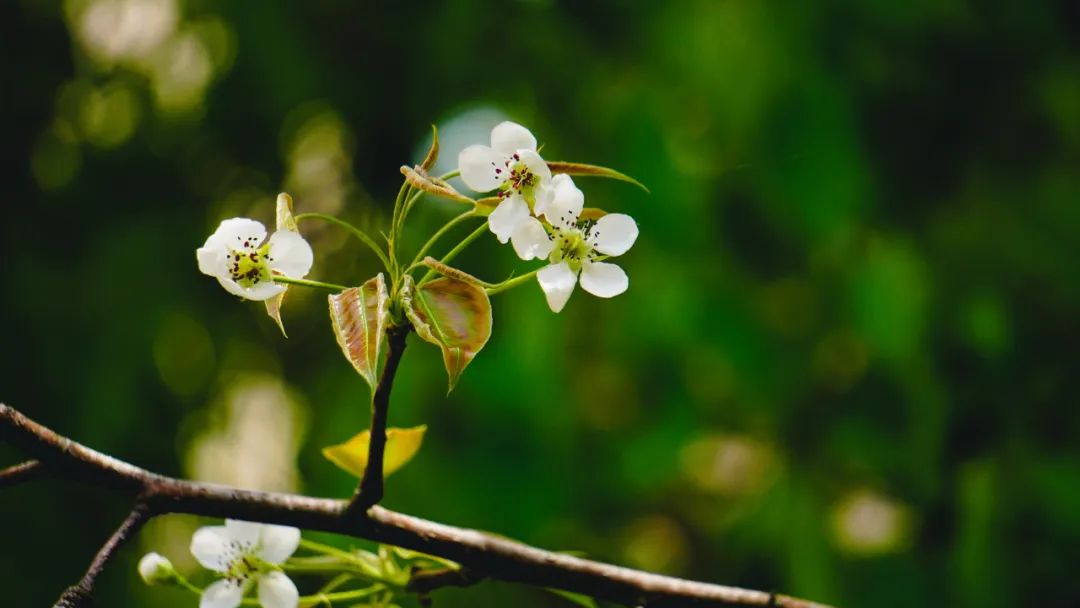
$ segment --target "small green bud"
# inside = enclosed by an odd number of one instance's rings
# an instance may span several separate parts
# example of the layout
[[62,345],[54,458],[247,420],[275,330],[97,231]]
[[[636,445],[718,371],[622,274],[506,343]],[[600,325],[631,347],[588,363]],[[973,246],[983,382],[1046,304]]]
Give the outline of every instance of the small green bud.
[[147,585],[161,585],[172,584],[178,581],[178,576],[173,566],[169,560],[156,552],[152,552],[145,555],[140,561],[138,565],[139,574]]

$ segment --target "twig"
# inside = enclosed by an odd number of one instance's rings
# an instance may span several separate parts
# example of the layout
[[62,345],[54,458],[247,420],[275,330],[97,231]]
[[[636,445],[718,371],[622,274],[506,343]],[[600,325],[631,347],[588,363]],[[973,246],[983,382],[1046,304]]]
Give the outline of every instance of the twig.
[[98,577],[117,550],[153,516],[148,507],[141,501],[136,503],[130,514],[97,553],[83,577],[77,585],[68,588],[61,596],[53,608],[82,608],[91,605],[94,586]]
[[0,470],[0,489],[17,485],[37,478],[41,476],[43,469],[40,462],[36,460],[31,460]]
[[45,463],[52,470],[80,473],[74,478],[96,486],[139,490],[150,517],[167,513],[184,513],[216,517],[228,517],[337,533],[410,549],[452,560],[471,570],[497,580],[554,588],[633,606],[664,607],[776,606],[784,608],[820,608],[819,604],[766,592],[692,581],[625,568],[543,550],[494,535],[433,522],[373,506],[361,517],[347,516],[348,502],[287,494],[246,491],[230,487],[193,482],[158,475],[84,447],[47,429],[6,405],[0,404],[0,439],[10,443]]
[[397,368],[406,347],[408,334],[411,326],[406,325],[399,327],[392,327],[387,332],[388,353],[384,368],[373,393],[371,422],[368,455],[364,473],[356,492],[346,511],[346,516],[353,516],[376,504],[382,499],[384,491],[383,466],[390,395]]

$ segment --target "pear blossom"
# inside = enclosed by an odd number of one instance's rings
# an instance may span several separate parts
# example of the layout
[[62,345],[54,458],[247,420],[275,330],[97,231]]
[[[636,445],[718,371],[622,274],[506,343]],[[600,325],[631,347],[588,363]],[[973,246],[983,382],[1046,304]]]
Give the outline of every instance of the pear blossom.
[[299,594],[295,585],[278,567],[292,555],[299,545],[301,533],[297,528],[226,519],[225,526],[211,526],[200,528],[193,536],[190,549],[192,554],[204,567],[222,574],[223,578],[205,588],[200,599],[200,608],[234,608],[240,605],[245,594],[253,584],[257,582],[257,597],[263,608],[298,608]]
[[550,169],[538,153],[536,139],[528,129],[519,124],[505,121],[492,128],[490,146],[474,145],[467,147],[459,153],[458,162],[461,177],[468,187],[480,193],[498,189],[498,195],[501,201],[489,217],[489,227],[501,243],[518,238],[523,230],[531,230],[528,220],[532,217],[534,209],[548,204],[553,194],[551,186],[552,176]]
[[141,577],[147,585],[154,585],[165,584],[176,580],[176,572],[171,562],[166,558],[155,552],[151,552],[142,557],[139,562],[137,568]]
[[533,218],[541,232],[530,229],[514,245],[521,258],[530,259],[521,252],[538,257],[548,257],[549,265],[539,270],[536,276],[552,311],[557,313],[562,310],[579,280],[583,289],[597,297],[610,298],[625,292],[630,282],[625,272],[616,264],[601,261],[601,257],[619,256],[629,250],[638,236],[638,226],[630,216],[623,214],[608,214],[596,220],[580,220],[584,202],[584,196],[568,175],[558,175],[553,182],[553,199],[540,210],[550,225],[550,234],[543,229],[543,225]]
[[266,240],[267,231],[259,221],[243,218],[233,218],[222,221],[217,229],[197,251],[199,270],[205,274],[215,277],[226,290],[235,295],[252,300],[266,300],[284,291],[286,287],[273,281],[274,274],[293,278],[303,278],[311,268],[313,261],[313,253],[310,246],[297,231],[279,230]]

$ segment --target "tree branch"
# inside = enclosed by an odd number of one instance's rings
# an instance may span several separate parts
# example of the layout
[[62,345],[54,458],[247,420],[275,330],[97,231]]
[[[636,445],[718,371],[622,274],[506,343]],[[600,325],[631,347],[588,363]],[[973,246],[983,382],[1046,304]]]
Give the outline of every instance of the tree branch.
[[35,460],[32,460],[0,470],[0,489],[17,485],[37,478],[42,475],[43,469],[40,462]]
[[405,325],[398,327],[392,327],[387,330],[388,355],[381,375],[372,395],[372,412],[368,456],[364,474],[347,509],[346,516],[354,516],[376,504],[382,499],[384,491],[384,478],[383,474],[387,424],[391,390],[398,366],[407,344],[406,340],[411,326]]
[[348,502],[287,494],[258,492],[164,477],[139,468],[80,445],[45,428],[10,407],[0,403],[0,439],[13,444],[57,471],[79,474],[73,478],[98,486],[138,491],[150,517],[171,512],[242,519],[336,533],[411,549],[448,559],[492,579],[560,589],[632,606],[665,607],[775,606],[786,608],[822,608],[819,604],[782,595],[734,587],[692,581],[643,572],[543,550],[494,535],[432,522],[375,506],[359,516],[349,516]]

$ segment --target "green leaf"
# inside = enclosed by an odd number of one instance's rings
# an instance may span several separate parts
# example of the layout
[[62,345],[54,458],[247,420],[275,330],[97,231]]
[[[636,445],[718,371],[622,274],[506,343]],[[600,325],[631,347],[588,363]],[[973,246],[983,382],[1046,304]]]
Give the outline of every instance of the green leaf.
[[[387,476],[400,469],[412,459],[420,449],[424,435],[427,429],[426,424],[410,428],[387,428],[387,440],[384,452],[383,475]],[[364,430],[343,443],[323,448],[322,453],[326,458],[345,471],[357,477],[362,477],[367,463],[370,440],[370,430]]]
[[591,176],[602,177],[622,181],[633,184],[641,188],[648,193],[649,189],[637,180],[625,174],[610,168],[580,163],[553,161],[548,161],[547,164],[553,174],[566,174],[574,176]]
[[563,598],[575,604],[584,608],[598,608],[598,603],[593,597],[586,595],[562,590],[553,588],[543,588],[547,591]]
[[449,390],[453,390],[463,370],[487,342],[491,334],[492,320],[490,302],[483,288],[471,283],[448,277],[433,280],[416,289],[406,289],[403,298],[404,308],[418,335],[423,339],[441,347],[449,379]]
[[[283,192],[278,195],[276,202],[276,231],[286,230],[298,233],[298,225],[293,216],[293,200],[289,194]],[[289,286],[284,284],[285,289],[275,296],[265,301],[265,305],[268,316],[275,321],[284,336],[288,338],[281,317],[281,308]]]
[[379,274],[359,287],[354,287],[328,297],[330,314],[335,335],[344,355],[372,388],[376,387],[380,352],[385,338],[385,331],[389,313],[389,298],[383,274]]

